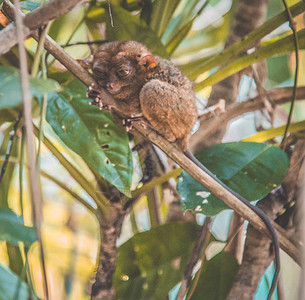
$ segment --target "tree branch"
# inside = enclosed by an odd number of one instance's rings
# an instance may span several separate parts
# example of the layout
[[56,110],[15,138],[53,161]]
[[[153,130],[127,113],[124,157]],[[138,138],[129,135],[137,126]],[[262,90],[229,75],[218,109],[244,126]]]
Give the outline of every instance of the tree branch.
[[[46,24],[50,21],[63,15],[69,11],[73,8],[79,3],[84,0],[64,0],[66,1],[58,0],[50,0],[28,14],[23,18],[23,35],[28,36],[32,34],[34,30]],[[14,46],[17,44],[17,31],[15,22],[10,24],[0,32],[0,55],[1,55],[7,52]],[[3,5],[3,6],[7,5],[12,6],[10,2],[6,0]]]
[[209,232],[209,227],[211,222],[211,218],[207,217],[202,227],[197,239],[191,255],[188,263],[185,269],[185,270],[181,283],[181,285],[175,300],[183,300],[185,296],[190,283],[191,282],[193,270],[198,260],[203,247]]
[[[265,105],[260,96],[256,97],[241,103],[231,105],[227,111],[222,112],[211,118],[202,120],[200,126],[206,130],[198,130],[192,137],[190,143],[190,147],[194,153],[201,148],[200,141],[206,140],[226,124],[233,119],[241,116],[242,114],[255,111],[257,110],[264,109]],[[285,88],[277,88],[269,91],[268,93],[274,104],[280,105],[291,101],[291,97],[293,89],[292,87],[287,87]],[[301,100],[305,99],[305,87],[298,87],[296,93],[296,100]]]

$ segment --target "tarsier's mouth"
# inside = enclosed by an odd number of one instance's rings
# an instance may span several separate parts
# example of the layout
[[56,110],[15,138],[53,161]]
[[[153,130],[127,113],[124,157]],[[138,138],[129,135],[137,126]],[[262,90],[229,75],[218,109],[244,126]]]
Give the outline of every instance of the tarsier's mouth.
[[107,91],[112,95],[118,95],[120,92],[121,94],[122,88],[118,89],[119,90],[115,89],[107,88]]

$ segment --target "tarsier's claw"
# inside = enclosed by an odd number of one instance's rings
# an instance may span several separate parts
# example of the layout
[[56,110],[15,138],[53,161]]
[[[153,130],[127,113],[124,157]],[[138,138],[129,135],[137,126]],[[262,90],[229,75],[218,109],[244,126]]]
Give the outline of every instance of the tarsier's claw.
[[127,133],[128,132],[133,128],[131,127],[133,127],[130,123],[129,125],[124,125],[124,127]]

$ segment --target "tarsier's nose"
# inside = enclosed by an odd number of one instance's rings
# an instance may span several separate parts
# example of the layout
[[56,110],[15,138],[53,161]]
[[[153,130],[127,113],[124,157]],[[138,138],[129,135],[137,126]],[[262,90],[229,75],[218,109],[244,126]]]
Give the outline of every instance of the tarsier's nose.
[[110,93],[115,93],[119,92],[121,88],[120,85],[114,82],[108,82],[107,84],[107,88]]

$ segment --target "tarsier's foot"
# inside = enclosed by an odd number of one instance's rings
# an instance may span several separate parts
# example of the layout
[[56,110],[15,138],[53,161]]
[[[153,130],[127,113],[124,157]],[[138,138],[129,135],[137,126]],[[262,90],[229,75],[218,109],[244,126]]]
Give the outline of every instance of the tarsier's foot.
[[124,119],[122,121],[123,125],[128,133],[132,128],[134,123],[136,123],[140,124],[145,128],[149,127],[152,128],[152,127],[144,117],[130,117],[132,118]]

